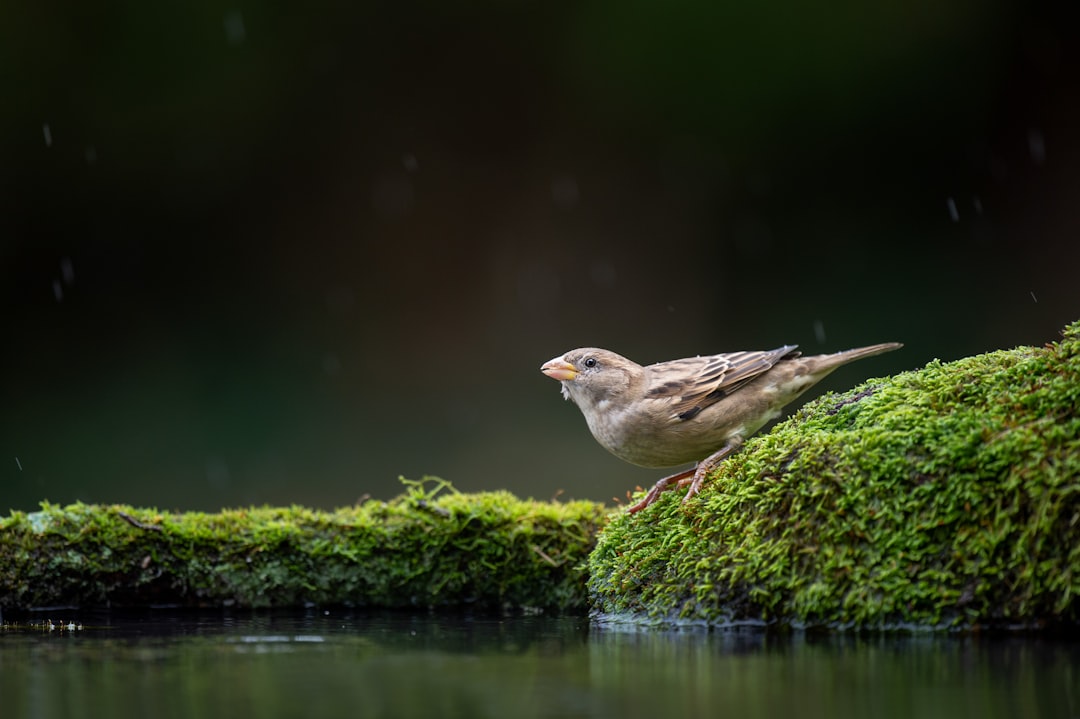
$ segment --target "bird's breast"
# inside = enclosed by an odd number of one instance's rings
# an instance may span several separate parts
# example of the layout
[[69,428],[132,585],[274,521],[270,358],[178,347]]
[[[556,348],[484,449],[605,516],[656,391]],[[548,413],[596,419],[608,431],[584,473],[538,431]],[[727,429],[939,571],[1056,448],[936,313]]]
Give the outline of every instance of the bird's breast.
[[597,442],[610,452],[623,460],[639,466],[656,468],[669,467],[699,460],[725,443],[724,433],[713,426],[679,420],[673,417],[666,406],[651,406],[646,403],[631,408],[609,402],[605,408],[598,403],[596,412],[586,414],[590,430]]

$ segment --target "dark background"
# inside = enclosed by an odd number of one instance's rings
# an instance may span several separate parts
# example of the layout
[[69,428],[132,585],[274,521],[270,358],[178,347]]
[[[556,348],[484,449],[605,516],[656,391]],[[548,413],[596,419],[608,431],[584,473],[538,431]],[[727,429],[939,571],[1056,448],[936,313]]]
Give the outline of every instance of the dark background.
[[521,495],[610,498],[658,476],[611,458],[592,441],[578,412],[538,370],[540,363],[577,345],[603,345],[640,361],[797,343],[812,353],[898,339],[906,349],[841,370],[826,385],[839,390],[866,378],[993,349],[1053,341],[1065,324],[1080,317],[1080,102],[1075,13],[1055,4],[1012,0],[886,0],[874,3],[554,2],[190,2],[4,3],[0,13],[0,279],[1,287],[0,508],[33,509],[39,500],[114,502],[209,510],[235,504],[298,503],[327,507],[398,494],[397,475],[439,474],[464,490],[507,488]]

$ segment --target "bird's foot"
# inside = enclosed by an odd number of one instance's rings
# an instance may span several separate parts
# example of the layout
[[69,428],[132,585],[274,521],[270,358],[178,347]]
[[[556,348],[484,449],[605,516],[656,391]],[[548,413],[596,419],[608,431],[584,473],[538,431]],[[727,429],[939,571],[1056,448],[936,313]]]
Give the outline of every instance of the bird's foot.
[[725,446],[700,462],[693,468],[660,479],[656,483],[642,499],[628,508],[628,513],[632,514],[642,510],[658,500],[662,493],[674,487],[682,488],[689,485],[687,493],[682,500],[684,504],[698,493],[709,473],[717,467],[727,456],[740,448],[743,444],[741,437],[735,436],[730,438]]
[[628,513],[632,514],[637,512],[656,502],[664,491],[671,489],[673,485],[682,486],[684,482],[694,474],[695,470],[692,468],[663,478],[657,481],[644,498],[628,508]]
[[684,504],[698,493],[709,473],[713,471],[727,456],[741,447],[742,439],[736,436],[729,439],[725,446],[713,454],[698,463],[693,472],[693,476],[682,479],[678,484],[680,488],[689,483],[689,489],[682,500]]

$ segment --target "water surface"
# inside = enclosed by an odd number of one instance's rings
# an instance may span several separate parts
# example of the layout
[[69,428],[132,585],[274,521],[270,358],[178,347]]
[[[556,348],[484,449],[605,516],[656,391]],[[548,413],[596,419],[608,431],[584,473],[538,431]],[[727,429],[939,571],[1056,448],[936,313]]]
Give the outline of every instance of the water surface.
[[223,717],[608,717],[708,716],[717,717],[1080,717],[1080,642],[1044,637],[893,636],[868,638],[770,634],[759,630],[634,630],[596,626],[579,617],[376,614],[320,610],[296,614],[167,613],[31,616],[19,621],[81,621],[81,631],[8,626],[0,634],[0,699],[3,717],[197,717],[204,719]]

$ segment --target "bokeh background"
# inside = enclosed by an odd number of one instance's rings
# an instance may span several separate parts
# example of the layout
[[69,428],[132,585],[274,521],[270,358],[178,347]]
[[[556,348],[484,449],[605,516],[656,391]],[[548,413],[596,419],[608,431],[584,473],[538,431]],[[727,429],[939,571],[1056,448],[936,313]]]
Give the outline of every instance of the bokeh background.
[[840,390],[863,379],[987,350],[1052,341],[1080,312],[1080,78],[1074,4],[1019,0],[883,0],[879,2],[514,2],[419,0],[368,3],[192,0],[105,3],[19,2],[0,5],[0,278],[1,286],[0,509],[33,509],[40,500],[118,502],[184,509],[285,502],[330,507],[399,494],[398,475],[439,474],[463,490],[509,489],[523,496],[610,499],[658,477],[612,458],[592,441],[579,414],[538,371],[540,363],[577,345],[602,345],[642,361],[796,343],[811,353],[898,339],[905,350],[843,369],[826,386]]

